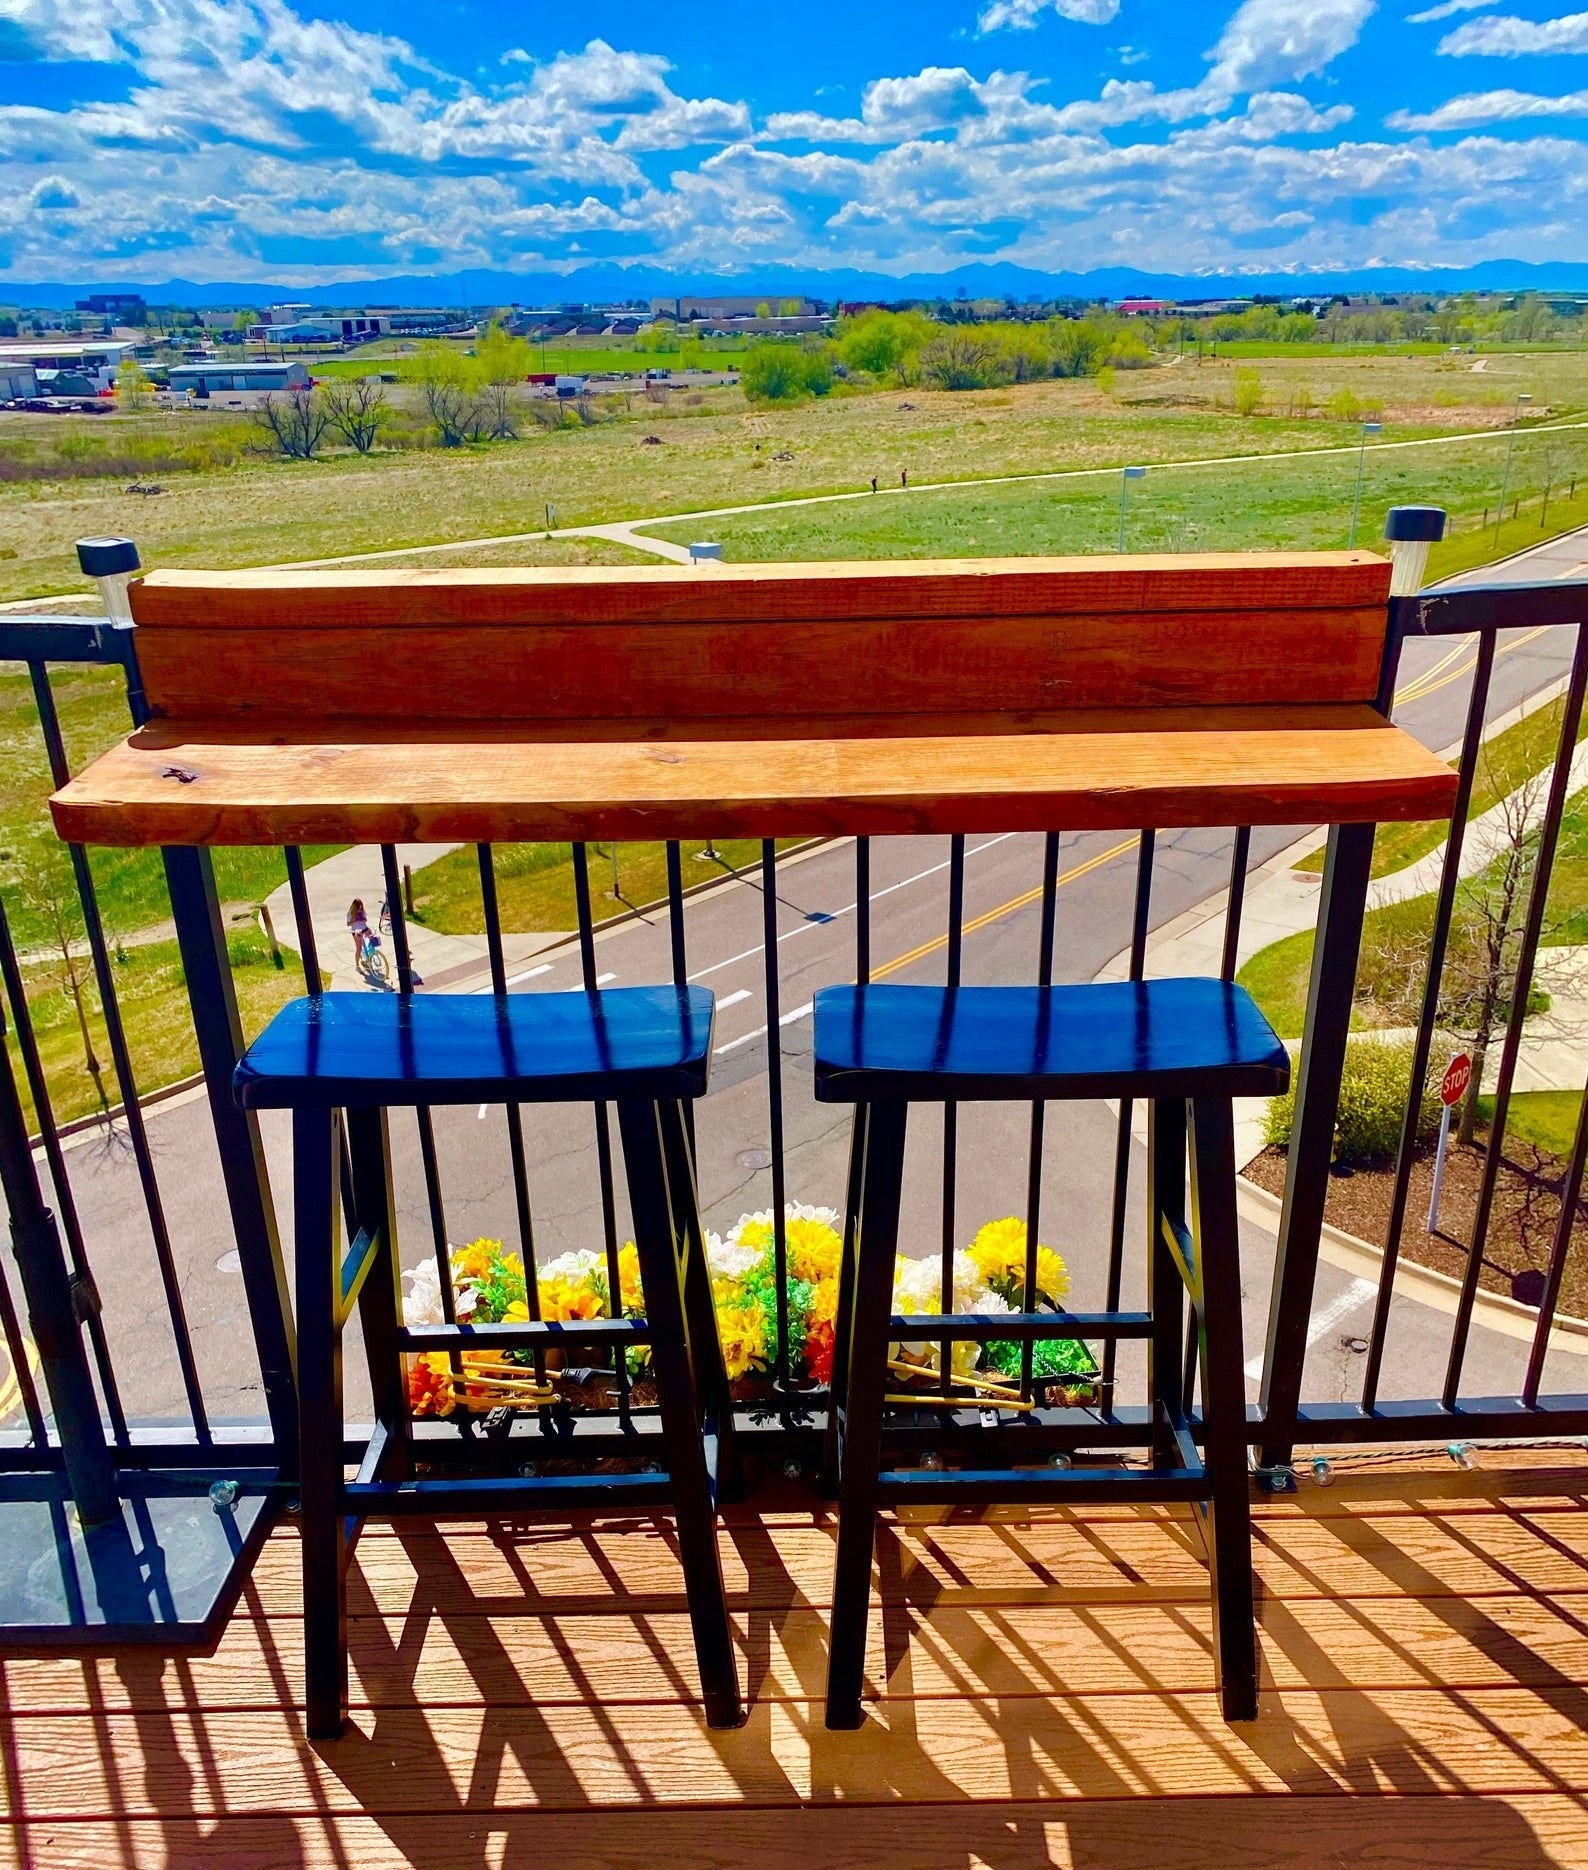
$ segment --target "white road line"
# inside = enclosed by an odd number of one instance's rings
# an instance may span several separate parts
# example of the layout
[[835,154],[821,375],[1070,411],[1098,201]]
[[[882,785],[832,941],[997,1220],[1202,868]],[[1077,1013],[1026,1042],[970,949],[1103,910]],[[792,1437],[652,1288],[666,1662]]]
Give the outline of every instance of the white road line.
[[[1377,1296],[1376,1284],[1356,1277],[1344,1291],[1313,1315],[1309,1326],[1307,1345],[1310,1349],[1348,1315]],[[1247,1362],[1244,1372],[1249,1379],[1258,1380],[1263,1376],[1264,1356],[1260,1354]]]
[[742,989],[718,1000],[716,1006],[719,1012],[748,1000],[752,997],[749,989]]
[[[890,895],[949,869],[949,859],[875,892],[867,899],[874,904]],[[819,922],[805,922],[778,935],[779,944],[815,929],[825,927],[842,916],[854,913],[858,905],[852,901]],[[764,953],[763,943],[688,975],[689,980],[693,982]],[[967,850],[967,858],[994,847],[1019,833],[999,834]]]
[[486,1116],[488,1107],[486,1104],[482,1103],[479,1108],[477,1115],[479,1120],[484,1120]]
[[[545,963],[508,977],[504,985],[509,988],[530,979],[552,972],[553,964]],[[494,991],[492,985],[488,983],[474,991],[479,994],[488,994]]]
[[[765,1035],[768,1031],[768,1025],[762,1025],[754,1030],[715,1048],[715,1055],[720,1056]],[[803,1006],[781,1016],[778,1022],[780,1028],[789,1026],[809,1016],[813,1010],[813,1003],[807,1002]]]
[[595,981],[595,985],[599,987],[618,978],[617,973],[609,971],[598,975]]

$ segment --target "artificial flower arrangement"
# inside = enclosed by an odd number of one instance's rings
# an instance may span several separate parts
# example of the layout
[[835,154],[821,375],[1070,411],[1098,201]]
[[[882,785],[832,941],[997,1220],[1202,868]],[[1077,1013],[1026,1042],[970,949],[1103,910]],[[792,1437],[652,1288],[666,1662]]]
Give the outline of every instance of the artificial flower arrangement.
[[[777,1311],[773,1213],[769,1210],[743,1216],[725,1238],[707,1233],[707,1254],[727,1375],[740,1394],[753,1396],[777,1362]],[[823,1387],[831,1380],[842,1239],[835,1210],[789,1203],[785,1210],[785,1263],[790,1367],[795,1380]],[[415,1416],[446,1416],[458,1408],[532,1407],[554,1400],[559,1371],[538,1377],[530,1351],[462,1352],[457,1370],[446,1353],[426,1353],[408,1358],[408,1397]],[[953,1260],[953,1310],[992,1315],[1021,1308],[1024,1289],[1027,1228],[1013,1217],[988,1223]],[[525,1264],[499,1241],[479,1239],[450,1253],[454,1313],[459,1322],[518,1322],[530,1319]],[[585,1320],[611,1314],[606,1255],[587,1250],[566,1252],[538,1268],[539,1315],[546,1320]],[[1023,1355],[1018,1343],[967,1341],[951,1347],[951,1376],[989,1406],[1011,1407]],[[893,1309],[914,1315],[942,1314],[941,1260],[899,1256],[895,1271]],[[1064,1387],[1086,1392],[1098,1369],[1083,1343],[1060,1340],[1033,1345],[1033,1371],[1039,1377],[1074,1380]],[[410,1326],[443,1322],[439,1267],[430,1258],[405,1274],[404,1318]],[[939,1395],[937,1343],[919,1342],[890,1346],[890,1372],[903,1387],[931,1377]],[[1049,1247],[1037,1247],[1036,1302],[1057,1310],[1071,1283],[1063,1259]],[[631,1241],[618,1254],[620,1297],[625,1313],[644,1313],[637,1250]],[[642,1378],[649,1353],[639,1348],[629,1352],[632,1374]]]

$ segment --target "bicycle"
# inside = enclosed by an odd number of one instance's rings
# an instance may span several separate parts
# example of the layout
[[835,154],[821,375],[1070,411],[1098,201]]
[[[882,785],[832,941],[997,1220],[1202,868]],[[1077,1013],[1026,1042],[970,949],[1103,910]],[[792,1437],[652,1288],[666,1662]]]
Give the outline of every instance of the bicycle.
[[367,979],[389,985],[391,977],[389,961],[381,948],[378,936],[366,928],[361,934],[357,966]]

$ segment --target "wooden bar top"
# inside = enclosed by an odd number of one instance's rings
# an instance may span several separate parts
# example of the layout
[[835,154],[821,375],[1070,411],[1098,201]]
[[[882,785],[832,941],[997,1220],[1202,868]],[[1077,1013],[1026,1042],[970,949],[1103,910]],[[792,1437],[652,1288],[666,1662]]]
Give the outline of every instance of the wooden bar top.
[[1364,703],[1084,711],[1042,715],[689,721],[669,730],[654,723],[538,721],[416,727],[322,723],[314,730],[261,723],[154,722],[96,761],[51,800],[56,829],[70,841],[113,846],[634,839],[1020,831],[1364,822],[1448,817],[1458,783],[1451,769]]

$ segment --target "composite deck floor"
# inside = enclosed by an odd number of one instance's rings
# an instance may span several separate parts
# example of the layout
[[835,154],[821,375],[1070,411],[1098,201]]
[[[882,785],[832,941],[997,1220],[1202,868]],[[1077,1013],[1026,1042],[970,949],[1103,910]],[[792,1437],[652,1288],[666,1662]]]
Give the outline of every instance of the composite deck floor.
[[754,1706],[743,1730],[713,1734],[701,1721],[671,1527],[649,1518],[368,1529],[351,1570],[353,1721],[339,1743],[309,1745],[300,1721],[301,1631],[296,1535],[285,1525],[270,1538],[224,1639],[209,1656],[7,1660],[0,1664],[0,1862],[39,1866],[196,1865],[497,1870],[500,1865],[707,1867],[1142,1867],[1588,1865],[1588,1455],[1559,1450],[1529,1457],[1486,1452],[1481,1471],[1376,1462],[1257,1510],[1264,1688],[1259,1722],[1227,1728],[1212,1693],[1206,1578],[1195,1528],[1175,1510],[1014,1511],[977,1521],[926,1512],[884,1527],[873,1611],[870,1715],[860,1733],[828,1734],[821,1704],[834,1531],[830,1513],[792,1506],[730,1513],[723,1554]]

